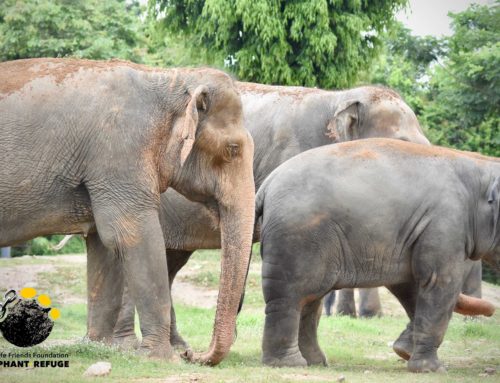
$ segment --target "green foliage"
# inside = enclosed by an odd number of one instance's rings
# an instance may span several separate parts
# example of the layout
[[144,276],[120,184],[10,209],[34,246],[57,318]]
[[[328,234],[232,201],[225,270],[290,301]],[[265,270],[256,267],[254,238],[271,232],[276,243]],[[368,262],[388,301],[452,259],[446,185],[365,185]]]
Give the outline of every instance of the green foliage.
[[41,255],[45,255],[50,254],[51,251],[50,246],[50,242],[47,238],[43,237],[39,237],[34,239],[31,241],[31,251],[30,249],[31,254]]
[[144,58],[144,62],[151,65],[166,67],[187,66],[199,66],[206,65],[205,55],[200,54],[199,50],[196,50],[191,47],[188,40],[179,36],[175,36],[169,33],[164,24],[156,22],[153,13],[148,13],[144,22],[143,33],[147,50],[147,54]]
[[500,285],[500,272],[495,269],[484,262],[482,264],[482,280],[483,280],[496,285]]
[[106,1],[88,0],[3,0],[0,9],[0,61],[33,57],[58,57],[73,56],[83,58],[98,59],[121,58],[136,61],[141,61],[140,39],[140,10],[138,1],[112,0]]
[[448,55],[441,66],[436,66],[433,71],[429,94],[430,103],[424,115],[424,121],[430,128],[429,133],[435,143],[467,150],[477,151],[494,156],[500,156],[500,89],[500,42],[498,38],[500,23],[500,7],[498,1],[494,7],[474,5],[462,13],[452,14],[454,34],[448,41],[449,50]]
[[500,84],[500,42],[498,38],[500,23],[499,2],[492,7],[473,5],[463,12],[456,14],[452,14],[454,34],[449,38],[440,40],[430,36],[422,37],[412,36],[408,30],[401,26],[396,27],[394,33],[387,36],[384,52],[367,77],[368,81],[386,85],[397,90],[415,111],[433,143],[465,150],[475,151],[492,156],[500,156],[500,130],[499,126]]
[[46,237],[38,237],[23,244],[12,248],[12,256],[35,255],[45,255],[68,254],[86,253],[85,242],[81,236],[73,236],[61,250],[57,251],[53,249],[64,237],[64,235],[51,235]]
[[426,79],[429,65],[435,62],[439,56],[443,55],[445,51],[445,42],[438,39],[432,36],[420,37],[412,35],[410,30],[406,28],[400,23],[396,23],[392,31],[386,34],[384,39],[385,45],[382,53],[371,68],[371,72],[366,80],[372,83],[384,84],[391,88],[396,89],[415,112],[418,115],[423,111],[425,100],[425,93],[427,90],[427,84]]
[[206,52],[210,61],[220,64],[225,57],[239,77],[244,80],[287,85],[319,86],[325,88],[350,86],[355,82],[361,70],[368,66],[376,55],[381,44],[380,33],[392,25],[395,11],[407,4],[407,0],[349,1],[308,0],[296,1],[241,0],[230,2],[219,0],[160,0],[150,2],[150,9],[157,15],[165,15],[161,19],[168,30],[187,38],[196,48]]

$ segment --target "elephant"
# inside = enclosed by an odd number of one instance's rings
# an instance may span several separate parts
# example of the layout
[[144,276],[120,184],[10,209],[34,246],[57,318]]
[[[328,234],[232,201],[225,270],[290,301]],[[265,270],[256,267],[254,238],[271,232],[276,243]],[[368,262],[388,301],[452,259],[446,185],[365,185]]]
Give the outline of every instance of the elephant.
[[[340,91],[331,91],[309,88],[262,85],[253,83],[236,82],[242,99],[245,126],[254,139],[255,151],[253,163],[255,186],[257,190],[264,180],[275,168],[288,159],[308,149],[333,143],[370,137],[390,137],[430,145],[423,133],[414,113],[397,93],[387,88],[375,86],[366,86]],[[161,198],[160,217],[165,243],[169,273],[168,280],[171,285],[177,273],[188,260],[194,250],[206,248],[220,248],[220,237],[218,225],[201,205],[191,202],[170,188]],[[124,294],[123,307],[115,328],[115,343],[128,347],[135,344],[137,340],[134,330],[134,309],[132,300]],[[184,350],[188,349],[188,345],[177,331],[174,310],[172,309],[171,345]],[[94,251],[94,247],[88,247],[89,252]]]
[[[359,317],[365,318],[369,318],[382,315],[382,308],[378,288],[359,288]],[[338,315],[348,315],[354,318],[357,318],[357,313],[354,296],[354,289],[345,288],[338,291],[338,297],[337,309],[336,311]],[[337,292],[333,289],[323,298],[323,304],[325,313],[328,317],[332,315],[332,309],[337,296]]]
[[[377,288],[359,288],[359,317],[365,318],[369,318],[382,315],[382,308],[379,293]],[[481,282],[482,280],[482,266],[480,261],[468,261],[464,270],[464,282],[462,288],[462,293],[474,297],[481,298],[482,294]],[[342,315],[348,315],[356,318],[357,314],[354,298],[354,289],[341,289],[338,293],[337,314]],[[327,316],[331,315],[337,291],[333,290],[324,297],[324,309]]]
[[[460,307],[465,299],[460,293],[467,259],[475,261],[481,259],[498,265],[500,258],[500,159],[467,152],[388,139],[374,138],[311,149],[287,161],[270,174],[256,194],[256,217],[261,223],[262,284],[266,306],[265,326],[263,340],[263,363],[274,366],[298,366],[327,363],[317,341],[317,328],[323,296],[333,289],[386,286],[401,303],[410,319],[409,325],[394,344],[396,353],[408,360],[408,370],[415,372],[442,371],[443,367],[436,354],[455,306],[458,312],[465,313]],[[467,298],[473,314],[477,298]]]
[[223,72],[211,69],[159,69],[117,60],[99,61],[68,59],[30,59],[0,63],[0,246],[11,245],[37,236],[58,233],[83,233],[89,246],[88,267],[88,307],[100,306],[100,310],[88,310],[88,337],[94,341],[111,341],[120,306],[124,281],[137,305],[143,337],[140,352],[166,360],[174,356],[170,341],[170,297],[165,249],[159,217],[161,193],[170,187],[206,207],[220,224],[223,254],[221,262],[222,276],[212,343],[207,353],[193,355],[193,360],[211,364],[218,364],[229,351],[235,326],[236,315],[249,261],[254,220],[253,141],[243,125],[241,100],[233,80]]

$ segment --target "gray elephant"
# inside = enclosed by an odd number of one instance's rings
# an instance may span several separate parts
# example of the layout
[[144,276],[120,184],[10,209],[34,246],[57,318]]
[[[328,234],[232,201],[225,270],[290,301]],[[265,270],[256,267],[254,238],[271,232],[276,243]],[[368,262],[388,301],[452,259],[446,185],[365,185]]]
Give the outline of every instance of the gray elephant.
[[[354,318],[358,315],[356,308],[354,294],[354,289],[347,288],[337,291],[333,290],[324,296],[323,303],[325,313],[328,317],[332,315],[332,309],[338,296],[338,300],[336,309],[337,315],[348,315]],[[359,317],[365,318],[369,318],[382,315],[382,308],[378,288],[360,288],[359,291]]]
[[88,268],[89,306],[99,306],[101,310],[90,310],[88,316],[89,338],[95,340],[110,341],[120,305],[124,278],[137,306],[143,336],[142,349],[152,356],[168,358],[173,354],[170,342],[170,297],[165,249],[159,218],[160,193],[171,187],[216,211],[220,221],[223,250],[221,288],[211,349],[205,354],[193,356],[196,360],[216,364],[227,354],[233,335],[237,310],[248,264],[254,221],[254,186],[252,170],[253,141],[243,127],[241,100],[231,78],[218,70],[162,70],[120,61],[104,62],[62,59],[34,59],[0,63],[0,242],[0,246],[11,245],[37,236],[55,233],[84,233],[89,247]]
[[399,299],[410,319],[410,324],[394,344],[395,351],[408,360],[408,370],[418,372],[443,370],[436,354],[461,290],[466,259],[500,262],[500,160],[471,153],[386,139],[370,139],[313,149],[291,159],[275,170],[262,185],[256,196],[256,217],[261,219],[262,280],[266,309],[265,329],[263,339],[263,363],[275,366],[291,366],[325,363],[325,357],[317,342],[317,327],[322,297],[332,289],[385,286]]
[[[272,86],[241,82],[236,84],[241,94],[244,114],[244,124],[254,139],[255,144],[254,167],[255,184],[257,189],[271,171],[288,159],[308,149],[333,143],[371,137],[390,137],[429,145],[429,141],[424,136],[415,115],[405,102],[392,90],[381,87],[367,86],[341,91],[329,91],[308,88]],[[193,203],[174,191],[169,189],[161,198],[160,219],[166,246],[169,273],[168,278],[171,285],[176,274],[187,261],[194,250],[204,248],[220,248],[220,236],[217,219],[199,204]],[[132,300],[124,296],[124,306],[115,329],[115,343],[128,345],[136,342],[134,330],[134,309]],[[171,343],[175,346],[187,349],[187,345],[177,331],[175,324],[175,313],[172,309]],[[95,250],[94,246],[88,246],[89,256]]]
[[[354,297],[354,289],[342,289],[338,291],[338,301],[336,310],[338,315],[348,315],[355,318],[359,313],[359,317],[365,318],[369,318],[382,315],[382,308],[379,293],[377,288],[359,288],[359,306],[357,312]],[[482,265],[480,261],[467,261],[464,270],[464,280],[462,288],[462,293],[473,297],[481,298],[482,294],[481,282],[482,280]],[[332,315],[332,310],[336,297],[336,292],[334,289],[323,298],[324,310],[327,316]]]

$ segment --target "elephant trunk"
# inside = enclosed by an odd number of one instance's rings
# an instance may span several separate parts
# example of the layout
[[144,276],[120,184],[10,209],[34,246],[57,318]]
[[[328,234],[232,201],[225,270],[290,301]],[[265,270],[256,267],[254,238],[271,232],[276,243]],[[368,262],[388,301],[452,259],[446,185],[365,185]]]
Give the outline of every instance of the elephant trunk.
[[454,310],[456,312],[463,315],[475,316],[476,315],[482,315],[490,317],[494,314],[495,309],[494,305],[487,301],[483,299],[460,294],[457,300]]
[[254,209],[255,193],[252,176],[249,182],[239,182],[237,186],[233,185],[232,192],[233,197],[231,203],[220,203],[219,207],[222,251],[221,264],[220,285],[213,334],[210,348],[206,353],[186,355],[189,360],[215,366],[222,361],[229,351],[234,339],[237,314],[240,301],[244,288],[250,258],[254,220]]

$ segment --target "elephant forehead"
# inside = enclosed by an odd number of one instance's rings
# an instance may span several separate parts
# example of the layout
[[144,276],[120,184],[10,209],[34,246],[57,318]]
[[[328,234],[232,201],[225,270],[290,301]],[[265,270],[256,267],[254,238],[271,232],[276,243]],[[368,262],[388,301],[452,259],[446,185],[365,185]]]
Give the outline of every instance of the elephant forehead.
[[242,105],[241,100],[238,94],[235,89],[227,88],[223,87],[223,88],[219,90],[214,92],[212,101],[208,112],[210,117],[225,117],[225,119],[229,119],[235,121],[239,121],[242,117]]
[[369,94],[369,100],[373,103],[382,102],[380,101],[389,100],[401,100],[401,98],[397,92],[389,88],[387,88],[380,86],[381,87],[376,86],[378,87],[370,87],[368,88]]
[[324,94],[328,92],[320,89],[314,88],[301,87],[293,86],[280,86],[260,84],[256,83],[244,82],[236,82],[236,85],[239,91],[243,94],[248,94],[252,95],[256,94],[261,95],[274,95],[280,97],[290,98],[297,99],[302,99],[306,96],[312,94]]

